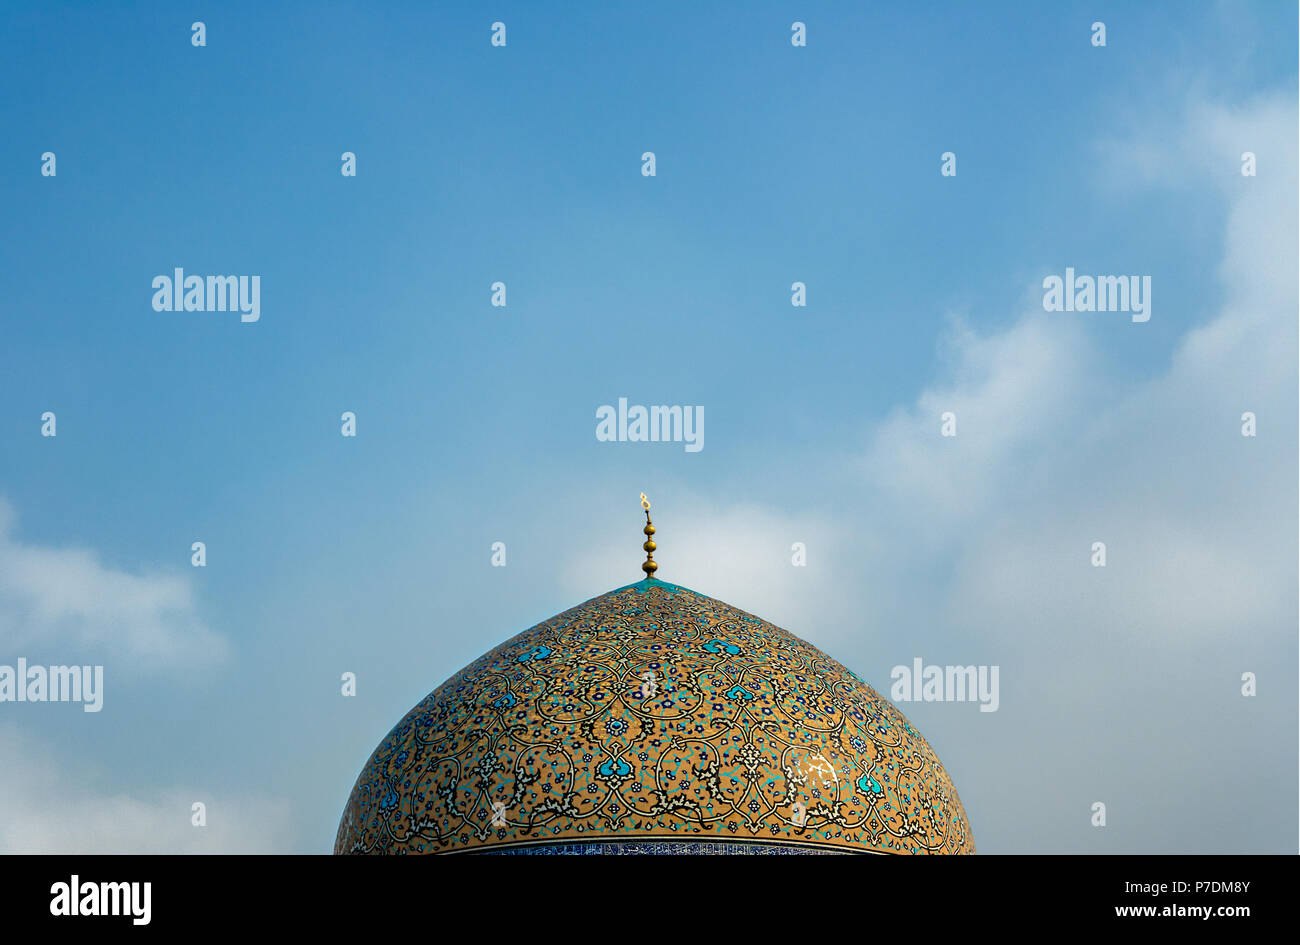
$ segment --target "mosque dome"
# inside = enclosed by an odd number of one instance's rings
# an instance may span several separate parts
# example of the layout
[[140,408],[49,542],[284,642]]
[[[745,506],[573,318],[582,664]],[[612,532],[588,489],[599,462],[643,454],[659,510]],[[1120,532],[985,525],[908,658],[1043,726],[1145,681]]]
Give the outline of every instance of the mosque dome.
[[931,746],[898,709],[838,662],[803,640],[750,613],[654,577],[653,540],[647,540],[646,579],[594,598],[513,637],[439,686],[405,716],[374,751],[352,790],[335,839],[335,854],[434,853],[975,853],[970,827],[956,790]]

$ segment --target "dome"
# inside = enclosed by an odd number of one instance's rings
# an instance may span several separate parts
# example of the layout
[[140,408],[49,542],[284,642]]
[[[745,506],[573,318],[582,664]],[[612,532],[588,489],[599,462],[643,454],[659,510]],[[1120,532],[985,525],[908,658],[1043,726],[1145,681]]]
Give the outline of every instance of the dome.
[[609,592],[539,624],[495,648],[433,691],[397,724],[369,758],[353,789],[336,834],[335,854],[426,853],[975,853],[971,831],[957,792],[931,746],[896,708],[838,662],[780,627],[717,600],[653,577],[653,567],[645,566],[648,579]]

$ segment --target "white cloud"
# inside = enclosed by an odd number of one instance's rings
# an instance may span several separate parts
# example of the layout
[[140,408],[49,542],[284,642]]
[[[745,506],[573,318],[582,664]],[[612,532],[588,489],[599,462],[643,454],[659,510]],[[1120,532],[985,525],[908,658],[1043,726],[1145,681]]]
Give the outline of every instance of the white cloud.
[[[897,410],[876,429],[864,463],[869,497],[888,496],[891,502],[902,502],[915,523],[944,522],[946,531],[969,520],[1013,492],[1040,460],[1045,442],[1064,416],[1076,412],[1080,392],[1086,388],[1091,355],[1082,332],[1072,323],[1051,324],[1030,315],[1001,335],[981,336],[961,322],[954,322],[945,346],[949,380],[923,392],[912,407]],[[956,415],[956,437],[941,437],[941,416],[948,411]],[[908,529],[915,540],[930,537],[928,530]]]
[[[1140,164],[1158,152],[1158,166],[1223,194],[1229,204],[1219,277],[1225,294],[1217,316],[1182,337],[1166,369],[1139,383],[1109,379],[1103,354],[1082,327],[1083,316],[1045,312],[1033,303],[1007,330],[983,334],[957,319],[942,342],[940,379],[873,427],[861,463],[861,491],[850,499],[852,515],[797,514],[679,494],[664,506],[675,522],[661,537],[662,576],[750,610],[820,643],[890,628],[944,627],[970,640],[1016,645],[1052,626],[1056,633],[1138,632],[1173,639],[1226,636],[1242,626],[1283,626],[1295,604],[1294,533],[1275,524],[1295,512],[1294,406],[1296,333],[1295,120],[1282,98],[1267,98],[1248,111],[1188,106],[1185,128],[1117,152]],[[567,571],[573,591],[632,581],[626,533],[595,536]],[[1237,170],[1242,140],[1251,142],[1275,173],[1270,178],[1244,179]],[[1240,437],[1240,414],[1256,411],[1263,431],[1255,440]],[[788,545],[798,539],[809,543],[808,568],[790,567]],[[1090,566],[1092,541],[1106,541],[1110,560],[1104,573]],[[957,414],[958,436],[940,437],[940,416],[947,410]],[[1119,330],[1136,334],[1148,328],[1125,321]]]
[[[1102,352],[1065,316],[1030,307],[1012,328],[995,334],[956,333],[947,378],[874,430],[866,459],[867,489],[887,551],[866,562],[878,600],[863,600],[864,610],[905,622],[915,652],[940,663],[1002,662],[1003,709],[982,719],[941,707],[902,707],[933,737],[931,720],[942,714],[941,749],[973,816],[977,843],[987,850],[1231,851],[1285,850],[1287,831],[1274,829],[1294,816],[1295,736],[1277,746],[1278,725],[1294,725],[1296,588],[1297,165],[1295,96],[1289,92],[1239,109],[1189,105],[1180,124],[1161,123],[1113,152],[1130,158],[1133,179],[1155,167],[1158,182],[1223,195],[1227,210],[1218,275],[1222,302],[1212,319],[1182,335],[1165,370],[1122,386],[1108,379]],[[1086,812],[1096,799],[1106,799],[1116,823],[1106,831],[1088,831]],[[1269,689],[1246,701],[1236,690],[1245,669],[1269,678]],[[937,415],[944,408],[958,412],[959,437],[940,439]],[[1261,176],[1241,178],[1240,153],[1256,151]],[[1248,771],[1250,804],[1223,771]],[[1091,543],[1107,542],[1107,568],[1090,566]],[[1239,435],[1244,411],[1258,414],[1259,436]],[[1006,782],[1025,786],[1012,809],[1001,800]]]
[[[82,765],[70,770],[59,767],[51,752],[10,724],[0,726],[0,841],[0,854],[275,853],[292,847],[289,804],[265,798],[218,795],[196,788],[169,788],[138,794],[110,791],[97,787],[98,773]],[[206,805],[207,827],[191,826],[192,804],[198,800]]]
[[[172,574],[134,574],[104,566],[93,551],[82,549],[54,549],[21,542],[14,535],[12,508],[0,498],[0,638],[9,650],[33,646],[75,647],[110,652],[129,666],[157,670],[223,660],[228,653],[227,641],[207,628],[197,613],[190,579]],[[86,662],[79,652],[66,656],[69,661]]]
[[[869,492],[888,513],[889,550],[877,565],[896,574],[889,587],[908,588],[907,571],[943,552],[953,567],[943,612],[947,620],[995,638],[1016,640],[1044,625],[1083,627],[1115,623],[1114,602],[1122,600],[1125,622],[1168,637],[1230,633],[1244,624],[1285,623],[1295,604],[1295,532],[1276,523],[1295,516],[1296,156],[1294,100],[1266,97],[1249,110],[1188,106],[1185,126],[1113,151],[1139,172],[1150,163],[1226,196],[1229,202],[1222,264],[1223,306],[1215,318],[1183,336],[1167,369],[1146,382],[1115,389],[1097,369],[1100,355],[1073,317],[1031,309],[1008,331],[983,336],[961,328],[952,340],[950,376],[876,429],[866,459]],[[1239,176],[1239,155],[1255,149],[1270,174],[1254,179]],[[1110,558],[1104,577],[1088,563],[1093,540],[1106,541]],[[958,414],[958,437],[939,437],[939,414],[948,409]],[[1242,438],[1240,415],[1247,410],[1259,415],[1260,437]]]
[[[982,333],[957,320],[944,343],[938,381],[869,430],[857,490],[817,496],[840,515],[798,514],[675,497],[664,507],[677,521],[663,532],[661,575],[769,618],[818,645],[886,692],[889,665],[918,655],[930,662],[1002,664],[1002,706],[997,713],[964,712],[969,706],[907,704],[901,707],[934,741],[965,798],[981,850],[1201,851],[1285,850],[1287,832],[1274,827],[1294,815],[1295,745],[1260,719],[1294,721],[1294,635],[1296,616],[1296,118],[1293,92],[1237,108],[1189,104],[1178,122],[1164,122],[1113,148],[1129,182],[1183,186],[1224,197],[1226,210],[1216,314],[1181,337],[1166,366],[1144,380],[1119,380],[1075,314],[1045,313],[1031,301],[1010,329]],[[627,536],[597,537],[594,553],[574,562],[568,573],[575,591],[617,561],[615,584],[629,583]],[[1252,701],[1236,692],[1243,669],[1264,673],[1270,684]],[[1115,827],[1092,831],[1087,814],[1094,799],[1107,800]],[[808,569],[791,568],[783,550],[811,535]],[[1253,797],[1247,806],[1226,770],[1248,772]],[[1256,151],[1261,176],[1240,177],[1240,152]],[[940,437],[940,414],[957,413],[958,437]],[[1259,436],[1239,435],[1244,411],[1258,414]],[[1091,567],[1091,545],[1107,543],[1108,567]],[[1136,335],[1148,327],[1126,322],[1118,329]],[[1166,308],[1154,317],[1192,320]]]
[[[840,554],[840,535],[815,515],[788,515],[753,503],[719,507],[690,492],[676,490],[656,524],[658,579],[683,586],[761,616],[805,637],[810,613],[825,618],[828,603],[836,600],[828,584],[834,571],[826,565]],[[626,530],[596,535],[574,544],[587,549],[567,562],[564,572],[565,584],[579,600],[591,596],[593,588],[616,588],[643,578],[638,566],[645,557],[636,541],[639,534]],[[809,566],[792,565],[792,546],[796,542],[804,542]]]

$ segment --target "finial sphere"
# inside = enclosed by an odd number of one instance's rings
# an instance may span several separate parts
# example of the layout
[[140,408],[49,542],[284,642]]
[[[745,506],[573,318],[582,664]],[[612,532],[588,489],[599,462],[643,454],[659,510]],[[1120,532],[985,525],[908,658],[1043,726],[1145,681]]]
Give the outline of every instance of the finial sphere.
[[650,504],[644,492],[641,495],[641,503],[647,521],[643,530],[648,540],[642,545],[647,554],[647,559],[642,565],[642,569],[645,573],[647,579],[654,579],[654,573],[659,565],[653,560],[653,553],[657,546],[651,537],[656,531],[650,519]]

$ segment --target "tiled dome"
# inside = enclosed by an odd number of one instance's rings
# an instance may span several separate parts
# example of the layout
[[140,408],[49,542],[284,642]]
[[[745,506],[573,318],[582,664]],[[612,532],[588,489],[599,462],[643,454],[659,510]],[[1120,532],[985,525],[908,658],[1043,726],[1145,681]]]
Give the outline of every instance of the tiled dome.
[[897,709],[843,666],[789,632],[729,605],[652,577],[598,597],[527,630],[483,656],[432,692],[403,718],[376,749],[356,782],[339,826],[334,853],[529,852],[974,853],[973,837],[957,792],[931,746]]

